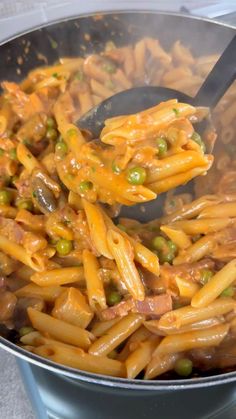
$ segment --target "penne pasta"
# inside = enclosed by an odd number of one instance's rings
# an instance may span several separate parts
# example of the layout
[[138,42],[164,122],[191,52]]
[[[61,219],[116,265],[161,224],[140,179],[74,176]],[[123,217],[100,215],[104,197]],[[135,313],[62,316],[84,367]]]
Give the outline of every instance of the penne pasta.
[[15,291],[15,295],[19,298],[20,297],[39,297],[43,299],[44,301],[49,302],[53,302],[58,298],[61,293],[66,291],[66,289],[59,286],[52,286],[42,287],[35,284],[29,284],[22,287]]
[[34,328],[38,330],[43,333],[47,333],[54,338],[62,342],[77,346],[84,349],[88,349],[93,339],[93,335],[89,332],[77,326],[72,325],[65,322],[57,319],[47,314],[38,311],[30,307],[29,307],[27,311],[31,322]]
[[92,253],[87,250],[83,250],[83,256],[84,274],[86,282],[88,295],[89,303],[93,310],[95,311],[99,308],[104,310],[106,307],[106,301],[104,289],[103,285],[102,280],[99,274],[99,264],[96,258]]
[[189,306],[184,307],[164,314],[159,321],[158,326],[160,329],[170,325],[170,323],[173,327],[177,328],[193,323],[199,322],[203,320],[207,320],[209,318],[216,317],[227,313],[235,309],[235,301],[231,298],[220,298],[205,307],[201,308],[197,308]]
[[177,360],[179,359],[180,355],[175,353],[176,354],[171,354],[173,353],[162,356],[163,357],[155,356],[153,357],[147,366],[144,378],[147,379],[152,379],[169,371],[173,369]]
[[103,356],[107,355],[126,339],[136,330],[139,328],[143,321],[143,316],[136,314],[129,314],[123,318],[117,323],[108,330],[106,335],[104,335],[98,339],[91,345],[89,349],[89,353],[98,356]]
[[45,271],[38,273],[32,275],[30,279],[35,283],[40,286],[45,287],[57,285],[70,284],[68,283],[78,282],[82,281],[84,278],[84,272],[82,267],[69,267],[67,268],[62,268]]
[[106,357],[99,357],[99,363],[97,357],[90,354],[85,353],[82,349],[76,348],[63,347],[59,345],[55,344],[49,344],[40,346],[34,349],[34,353],[41,356],[45,357],[55,362],[74,368],[78,369],[83,370],[97,374],[103,374],[111,376],[124,377],[126,376],[125,368],[123,364],[119,361],[110,359]]
[[209,306],[209,304],[213,302],[224,290],[236,280],[236,259],[233,259],[214,275],[212,279],[206,284],[196,293],[191,301],[192,307],[200,308]]
[[188,333],[184,333],[176,335],[166,336],[156,348],[153,354],[154,357],[159,356],[163,356],[169,354],[177,353],[189,350],[195,348],[205,348],[211,346],[216,346],[220,344],[227,334],[229,329],[229,325],[225,324],[217,325],[206,329],[194,331]]
[[134,259],[133,250],[128,240],[127,240],[120,234],[117,231],[110,229],[107,234],[108,245],[111,252],[116,262],[118,269],[123,280],[126,286],[130,293],[135,299],[140,300],[144,300],[144,288],[137,270],[134,263]]
[[[78,122],[85,113],[112,95],[134,87],[145,85],[170,87],[194,97],[220,54],[196,57],[179,39],[166,50],[157,39],[146,36],[128,45],[117,46],[109,40],[103,49],[83,57],[59,57],[56,63],[48,65],[46,58],[39,54],[44,66],[31,70],[22,82],[2,81],[0,100],[0,327],[12,329],[17,344],[34,354],[69,367],[98,374],[131,379],[176,379],[177,375],[195,378],[195,371],[204,375],[227,368],[236,369],[235,349],[236,327],[235,301],[236,297],[236,165],[234,140],[236,95],[236,84],[232,85],[213,111],[213,127],[208,108],[180,102],[174,97],[133,114],[123,113],[105,120],[99,134],[94,139],[92,133],[79,127]],[[129,207],[130,218],[124,218],[122,206],[135,207],[137,203],[145,219],[146,206],[141,204],[158,199],[156,217],[147,223],[135,220]],[[177,367],[187,360],[189,372]],[[85,43],[91,43],[90,35],[85,33]],[[197,130],[203,121],[207,129]],[[49,36],[52,49],[57,44]]]
[[130,354],[126,360],[125,363],[127,371],[127,378],[131,379],[134,378],[147,366],[151,359],[152,353],[155,348],[157,344],[157,340],[153,339],[155,340],[148,340],[144,342],[141,342],[139,347]]

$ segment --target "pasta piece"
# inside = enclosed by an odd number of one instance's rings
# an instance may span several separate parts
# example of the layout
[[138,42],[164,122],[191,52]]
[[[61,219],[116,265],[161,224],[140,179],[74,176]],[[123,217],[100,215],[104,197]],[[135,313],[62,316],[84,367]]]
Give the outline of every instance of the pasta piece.
[[93,310],[95,311],[98,309],[106,309],[106,301],[104,289],[102,279],[99,274],[99,264],[96,257],[88,250],[83,250],[83,258],[84,272],[87,288],[89,303]]
[[141,342],[139,347],[130,354],[126,360],[125,363],[127,371],[127,378],[132,379],[134,378],[147,366],[151,359],[152,353],[155,348],[157,344],[157,340],[153,339],[154,340],[148,340],[144,342]]
[[209,318],[216,317],[227,313],[236,308],[236,302],[231,298],[226,298],[221,297],[205,307],[201,308],[197,308],[189,306],[186,306],[164,314],[159,321],[159,328],[165,327],[171,325],[176,328],[193,323],[208,319]]
[[151,332],[159,336],[173,335],[186,333],[191,332],[195,330],[202,330],[206,328],[208,328],[224,323],[224,317],[218,317],[216,318],[208,318],[207,320],[203,320],[198,322],[189,324],[184,326],[176,327],[173,325],[171,323],[165,326],[161,325],[159,328],[159,320],[154,320],[146,321],[144,322],[144,326]]
[[191,244],[191,240],[190,239],[184,231],[175,227],[175,225],[172,225],[168,226],[161,226],[160,229],[162,231],[176,244],[179,249],[184,249],[188,248]]
[[[179,117],[186,117],[195,114],[195,108],[190,105],[176,102],[174,109],[168,106],[153,113],[149,117],[149,122],[146,126],[143,120],[140,124],[139,119],[140,118],[139,114],[128,116],[124,122],[121,127],[112,129],[112,119],[105,122],[105,126],[102,131],[100,136],[102,141],[106,144],[114,145],[114,139],[121,138],[125,140],[129,144],[133,144],[137,141],[142,141],[154,138],[163,127],[175,121],[176,119],[176,111]],[[150,123],[150,118],[152,118],[152,123]],[[145,125],[145,129],[143,128]]]
[[178,265],[184,263],[191,263],[196,262],[208,255],[210,254],[214,247],[215,246],[216,238],[213,234],[209,234],[197,240],[194,244],[193,244],[178,255],[177,256],[173,261],[173,265]]
[[8,218],[15,219],[17,213],[17,209],[9,205],[0,205],[0,216],[2,216]]
[[224,203],[220,203],[216,206],[210,206],[206,208],[199,214],[198,218],[203,219],[218,218],[235,217],[236,217],[236,202],[228,202]]
[[212,277],[210,281],[203,286],[194,296],[191,302],[192,307],[200,308],[207,307],[228,287],[236,280],[236,259],[233,259]]
[[44,301],[49,302],[54,302],[56,298],[58,298],[60,294],[66,290],[66,289],[59,286],[52,286],[42,287],[35,284],[29,284],[22,287],[15,291],[15,294],[18,298],[23,297],[39,297],[43,299]]
[[184,173],[194,168],[201,166],[205,166],[207,162],[206,157],[202,155],[195,151],[183,151],[183,152],[175,154],[172,156],[164,158],[158,161],[158,163],[151,169],[149,174],[147,178],[147,183],[154,183],[172,176],[174,176],[180,173]]
[[199,284],[195,283],[179,277],[176,277],[176,284],[178,288],[180,297],[184,297],[185,298],[190,299],[197,293],[200,288]]
[[75,282],[79,282],[83,280],[84,278],[84,271],[82,267],[66,267],[64,268],[60,268],[47,271],[45,271],[32,275],[30,279],[35,283],[40,286],[45,287],[56,285],[61,285]]
[[93,317],[93,313],[86,301],[86,300],[82,293],[76,288],[71,287],[67,289],[56,298],[54,307],[52,311],[52,316],[56,317],[57,319],[62,320],[71,324],[85,329],[91,321]]
[[212,158],[208,155],[208,162],[205,166],[197,167],[186,172],[185,173],[181,173],[153,183],[151,183],[148,185],[151,190],[156,193],[159,194],[175,188],[180,185],[184,184],[188,182],[192,179],[197,176],[203,175],[205,174],[207,170],[209,170],[213,162]]
[[4,236],[0,234],[0,249],[13,258],[19,261],[33,269],[35,271],[40,271],[44,269],[44,265],[43,261],[40,260],[35,257],[35,255],[29,255],[25,250],[23,247],[16,243],[15,243]]
[[[187,234],[192,235],[202,234],[206,234],[218,231],[223,229],[227,227],[231,224],[232,224],[232,220],[229,218],[224,217],[226,218],[210,218],[195,220],[178,221],[173,224],[172,223],[173,228],[177,228],[177,229],[181,230]],[[216,208],[218,207],[217,205]]]
[[130,242],[133,247],[134,251],[134,255],[135,261],[139,262],[138,263],[149,271],[156,275],[159,275],[160,271],[159,266],[159,260],[157,256],[154,252],[151,251],[141,243],[136,240],[135,240],[130,236],[121,230],[118,229],[112,221],[107,215],[104,211],[102,211],[104,219],[108,227],[109,227],[120,233],[125,238]]
[[169,215],[165,216],[160,219],[160,223],[163,224],[169,224],[179,220],[193,218],[198,216],[203,209],[209,207],[207,206],[216,205],[222,201],[223,200],[219,197],[215,195],[207,195],[195,200],[182,206],[181,209],[174,212]]
[[47,333],[51,336],[57,340],[86,349],[90,346],[91,342],[93,339],[93,335],[89,332],[77,326],[72,325],[65,322],[61,320],[56,319],[49,315],[38,311],[30,307],[27,310],[29,318],[34,328],[39,331],[43,333]]
[[120,321],[120,317],[118,317],[116,318],[111,320],[105,321],[99,321],[94,324],[91,330],[91,332],[96,338],[100,337],[106,333],[111,327]]
[[99,359],[95,356],[86,353],[82,350],[78,348],[68,347],[63,347],[59,345],[55,344],[51,344],[47,345],[44,345],[34,349],[34,353],[47,358],[53,361],[70,367],[75,368],[93,373],[98,374],[121,377],[126,377],[125,366],[119,361],[107,358],[108,357],[99,357]]
[[124,238],[121,234],[114,230],[109,229],[107,235],[108,245],[111,252],[116,262],[119,271],[123,281],[133,298],[140,301],[144,300],[145,295],[144,288],[137,270],[133,261],[134,257],[132,246],[130,245],[129,241]]
[[142,323],[144,319],[142,315],[134,314],[129,314],[124,317],[107,331],[106,335],[103,335],[92,344],[89,349],[89,353],[95,355],[99,356],[103,356],[107,355],[120,344],[131,335],[134,331],[138,329]]
[[157,347],[153,354],[154,357],[159,356],[161,357],[165,355],[170,354],[186,351],[195,348],[204,348],[219,345],[228,333],[229,328],[229,324],[220,324],[206,329],[194,331],[188,333],[166,336]]
[[151,360],[147,366],[146,371],[144,377],[144,379],[152,379],[173,369],[177,360],[180,358],[180,355],[176,353],[172,353],[162,356],[163,357],[158,356],[154,356]]
[[17,147],[17,158],[29,173],[32,173],[34,169],[41,169],[42,167],[40,163],[39,162],[30,151],[23,143],[19,143]]
[[112,256],[107,244],[107,229],[101,212],[99,209],[99,207],[83,199],[83,206],[85,211],[90,232],[91,239],[93,242],[96,249],[100,254],[112,260]]

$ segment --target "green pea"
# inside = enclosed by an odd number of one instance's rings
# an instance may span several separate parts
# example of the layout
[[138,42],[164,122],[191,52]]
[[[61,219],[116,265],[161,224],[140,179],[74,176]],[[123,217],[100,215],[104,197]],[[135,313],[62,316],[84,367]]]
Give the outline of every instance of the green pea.
[[230,287],[228,287],[221,293],[221,297],[233,297],[234,295],[234,289],[231,285]]
[[50,117],[48,117],[46,123],[47,128],[49,129],[54,128],[56,127],[56,123],[54,118]]
[[12,149],[9,151],[9,157],[13,160],[17,160],[17,155],[16,148]]
[[168,149],[167,141],[163,138],[158,138],[156,142],[157,144],[158,152],[158,156],[163,157],[166,153]]
[[191,360],[187,358],[183,358],[176,361],[174,369],[177,374],[184,377],[189,377],[187,376],[191,375],[193,367],[193,364]]
[[168,239],[167,244],[171,252],[173,252],[175,254],[177,251],[178,250],[176,245],[173,241],[169,240]]
[[178,109],[176,108],[174,108],[172,109],[175,114],[177,117],[180,116],[180,113]]
[[59,141],[61,142],[57,142],[55,149],[58,154],[62,156],[63,156],[68,152],[68,148],[66,143],[63,141]]
[[88,181],[83,181],[79,184],[79,188],[81,192],[82,193],[88,192],[87,191],[92,189],[93,185],[92,182]]
[[4,155],[5,151],[1,148],[0,149],[0,157]]
[[121,224],[117,224],[117,227],[121,230],[125,232],[127,231],[126,227],[125,226]]
[[206,269],[202,269],[204,270],[201,270],[200,277],[200,282],[203,286],[204,285],[212,278],[214,274],[211,270]]
[[29,199],[23,199],[19,200],[16,204],[17,208],[22,209],[29,210],[27,211],[32,211],[33,209],[33,204],[31,200]]
[[110,291],[107,295],[107,303],[110,307],[111,306],[118,304],[121,300],[121,296],[119,292],[115,291]]
[[166,246],[166,241],[164,237],[160,236],[156,236],[152,241],[152,245],[155,250],[162,251]]
[[121,173],[121,169],[119,167],[115,162],[114,160],[112,163],[112,171],[117,174]]
[[35,329],[29,326],[26,326],[19,329],[19,335],[22,337],[32,332],[34,332]]
[[72,137],[77,136],[77,132],[76,128],[70,128],[66,133],[67,136],[71,138]]
[[197,143],[201,148],[202,152],[204,153],[206,152],[206,148],[205,144],[202,139],[200,135],[196,132],[195,131],[192,135],[191,139]]
[[56,249],[59,255],[65,256],[66,255],[70,253],[73,247],[71,241],[65,239],[61,239],[57,242],[56,247]]
[[58,135],[58,133],[56,129],[54,128],[49,128],[46,133],[46,137],[48,140],[52,140],[53,141],[57,139]]
[[82,70],[80,70],[75,74],[75,78],[80,81],[83,81],[85,77],[84,78],[84,74]]
[[102,68],[103,68],[103,70],[110,74],[112,74],[116,72],[116,68],[115,64],[114,64],[111,62],[107,63],[105,63]]
[[0,205],[9,205],[11,201],[12,197],[10,192],[6,190],[0,190]]
[[130,184],[137,185],[141,185],[145,182],[147,175],[146,170],[142,167],[134,167],[128,170],[127,179]]
[[31,143],[29,139],[25,138],[24,138],[22,142],[23,142],[24,145],[29,146],[30,146]]
[[171,251],[167,252],[160,252],[160,253],[158,252],[159,259],[161,264],[165,263],[169,263],[171,264],[175,256],[176,255],[172,252]]

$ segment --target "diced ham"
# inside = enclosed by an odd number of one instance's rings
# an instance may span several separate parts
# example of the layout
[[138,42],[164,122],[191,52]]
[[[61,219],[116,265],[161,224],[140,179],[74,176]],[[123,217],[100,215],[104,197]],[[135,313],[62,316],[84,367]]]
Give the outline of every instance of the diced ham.
[[134,311],[141,314],[159,316],[167,312],[172,310],[172,299],[170,295],[168,294],[163,294],[161,295],[153,296],[144,298],[144,301],[135,301],[135,307],[133,311]]
[[169,288],[176,277],[181,277],[185,279],[190,281],[199,282],[200,280],[200,276],[201,272],[199,272],[203,269],[213,269],[215,264],[213,260],[209,259],[204,259],[200,261],[195,263],[184,263],[177,266],[163,265],[161,267],[161,277],[164,281],[166,289],[167,288]]
[[135,303],[133,299],[129,299],[124,301],[123,301],[112,307],[110,307],[102,311],[101,310],[100,317],[102,318],[100,319],[105,321],[114,319],[117,317],[122,317],[128,314],[128,313],[135,305]]
[[144,301],[138,301],[131,298],[120,303],[114,306],[104,310],[100,314],[100,318],[105,321],[114,319],[117,317],[122,317],[127,315],[131,311],[137,313],[144,314],[148,316],[159,316],[167,312],[172,310],[172,300],[170,294],[160,294],[162,295],[151,296],[145,297]]
[[24,235],[24,231],[22,227],[20,226],[13,220],[2,217],[0,217],[0,223],[1,233],[5,236],[10,240],[18,244],[19,244],[22,242]]

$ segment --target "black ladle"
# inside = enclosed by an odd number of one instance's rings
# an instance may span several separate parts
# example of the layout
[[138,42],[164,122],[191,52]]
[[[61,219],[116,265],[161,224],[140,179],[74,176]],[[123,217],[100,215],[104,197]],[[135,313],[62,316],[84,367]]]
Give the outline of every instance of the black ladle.
[[[205,106],[213,109],[217,104],[234,80],[236,75],[236,34],[224,51],[204,82],[194,98],[176,90],[164,87],[148,86],[138,87],[123,91],[108,98],[93,108],[81,117],[77,122],[78,127],[91,133],[92,138],[98,138],[103,127],[106,119],[116,116],[132,114],[146,109],[166,100],[176,98],[178,101],[188,103],[195,106]],[[138,204],[132,207],[123,206],[121,212],[121,216],[130,217],[146,222],[160,215],[158,208],[162,207],[164,199],[162,194],[162,200],[158,195],[158,206],[156,200],[150,201],[144,204]],[[187,187],[184,187],[185,192]]]

